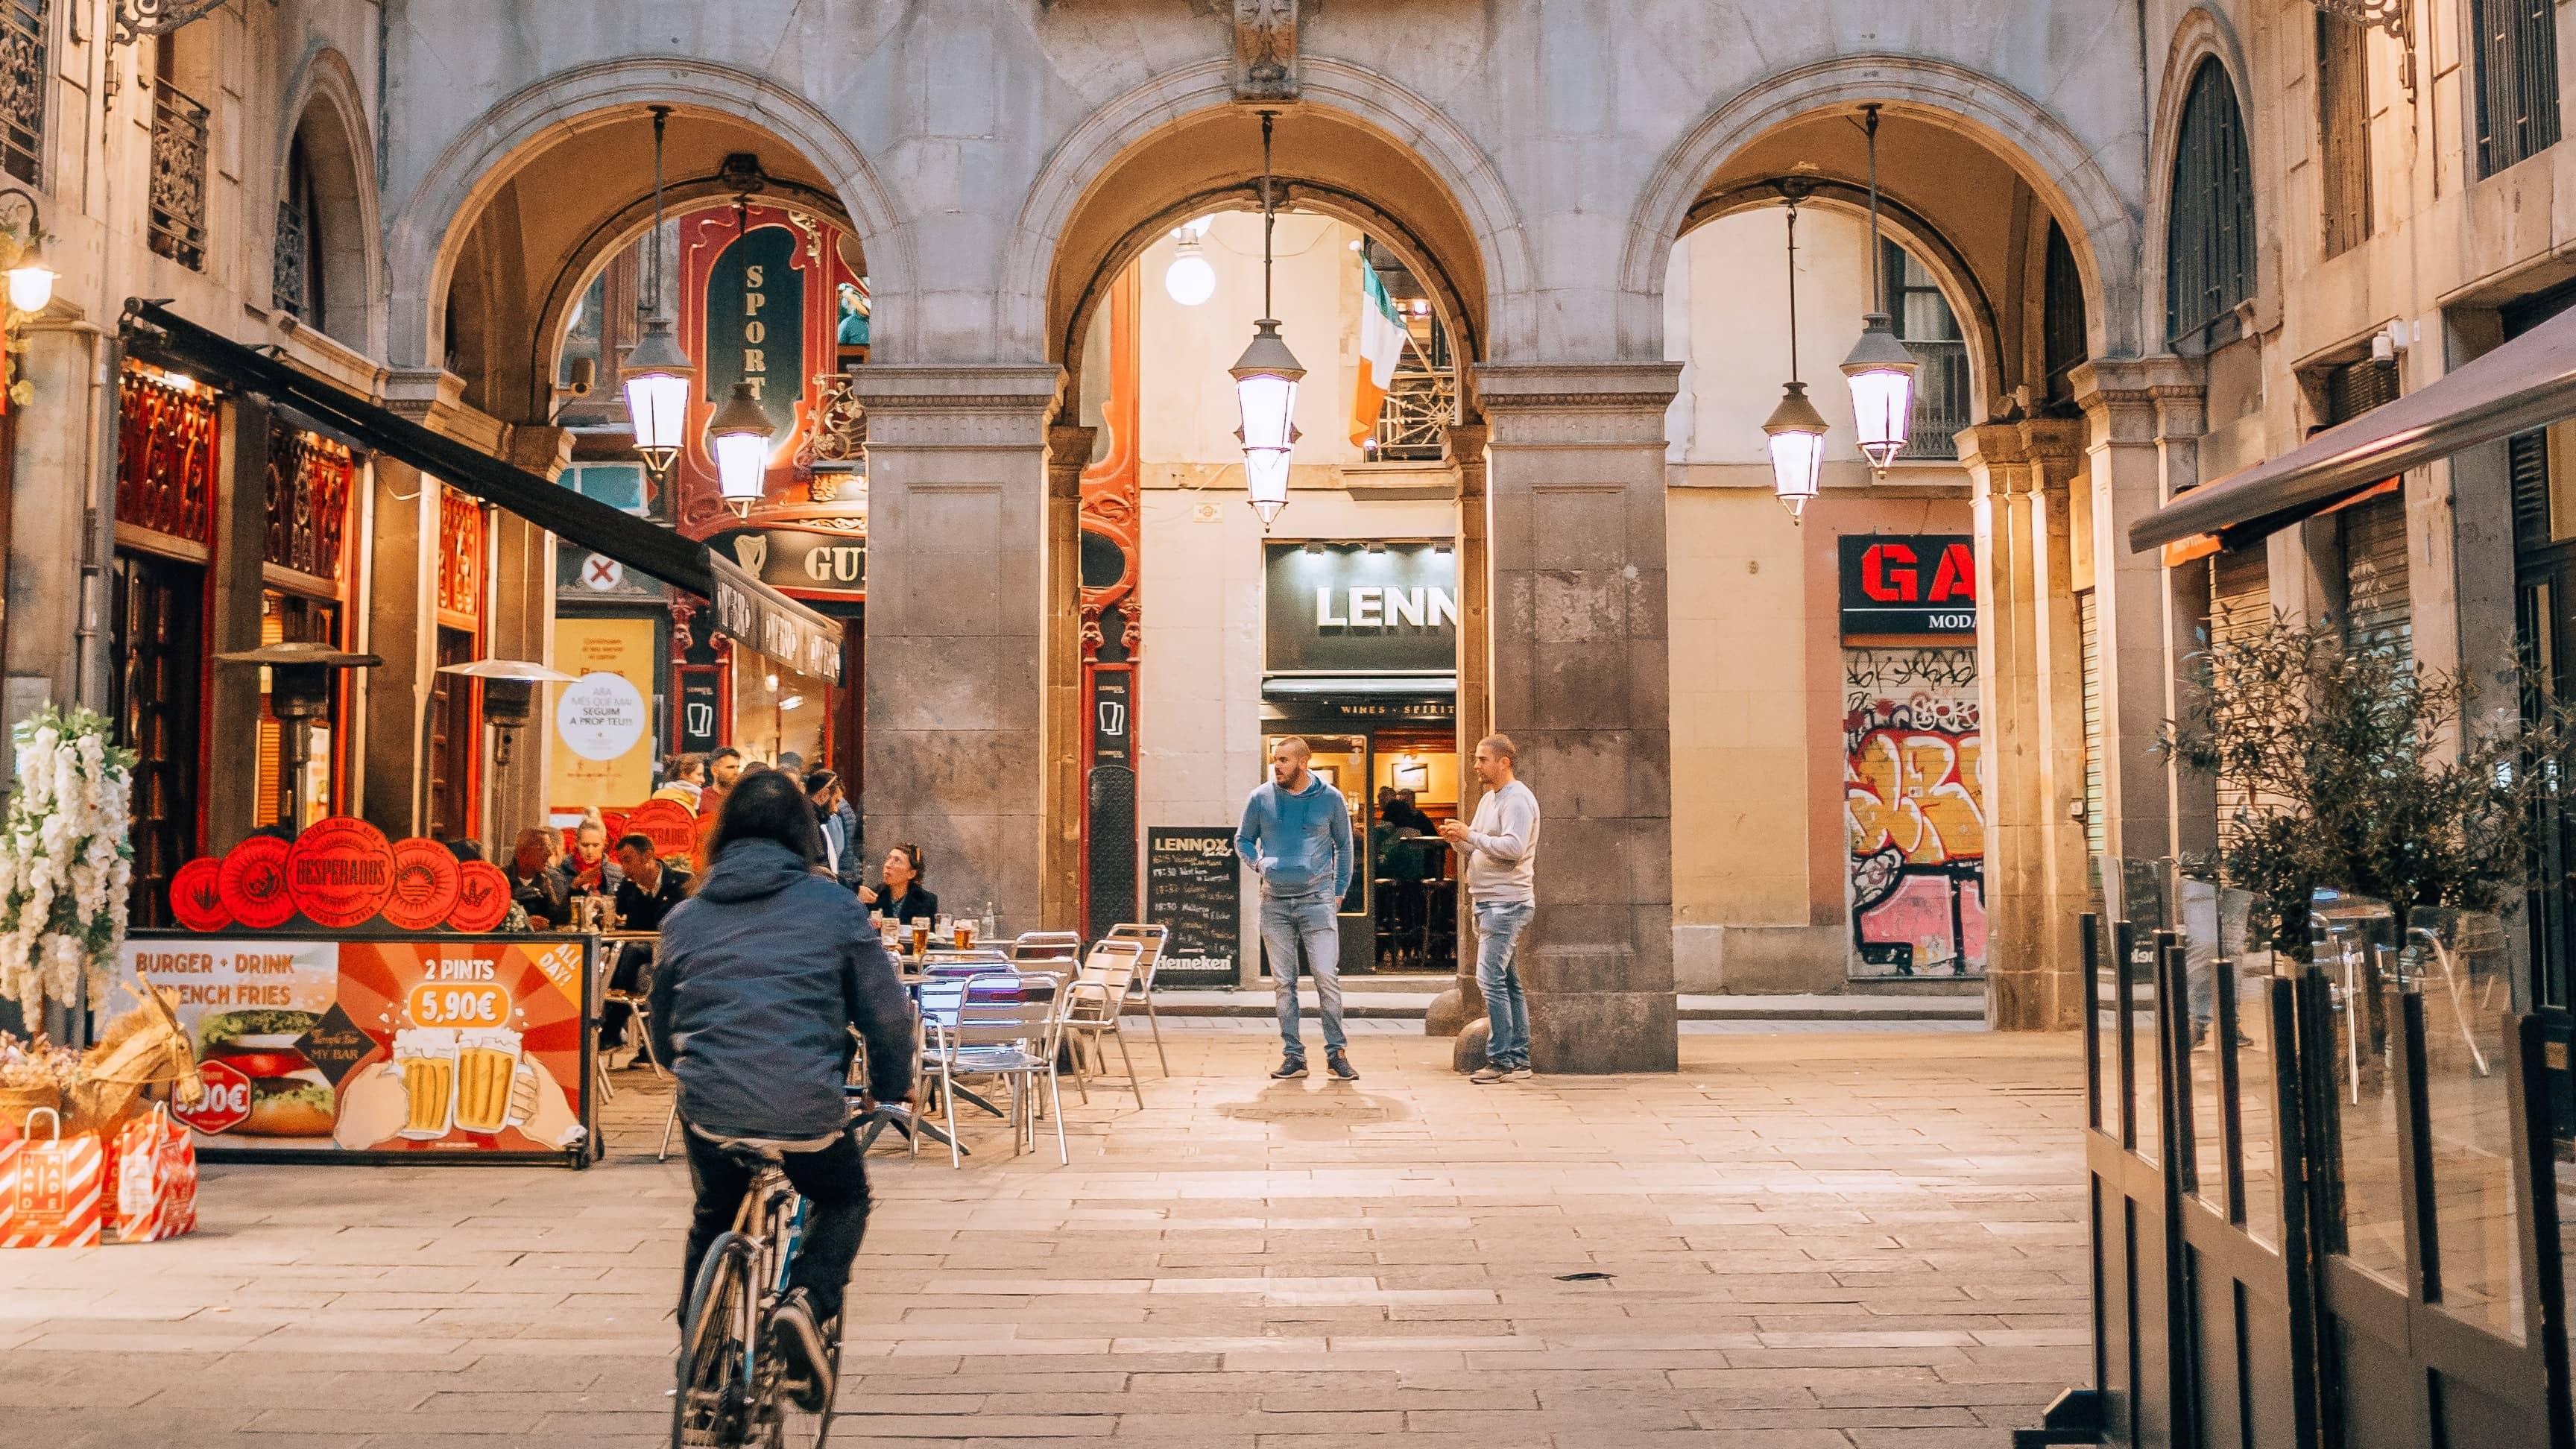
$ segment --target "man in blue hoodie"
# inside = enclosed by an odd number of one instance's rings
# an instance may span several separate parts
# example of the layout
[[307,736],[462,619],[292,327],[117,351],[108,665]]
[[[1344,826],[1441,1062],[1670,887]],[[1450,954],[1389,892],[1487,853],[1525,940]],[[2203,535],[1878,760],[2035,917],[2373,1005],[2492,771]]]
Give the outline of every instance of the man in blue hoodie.
[[1359,1077],[1348,1058],[1342,1018],[1337,910],[1351,883],[1354,859],[1349,807],[1341,793],[1310,770],[1310,749],[1304,740],[1290,736],[1274,743],[1270,761],[1271,779],[1249,794],[1236,839],[1237,851],[1260,879],[1260,931],[1273,974],[1284,1057],[1273,1078],[1303,1078],[1307,1070],[1300,1027],[1297,979],[1301,946],[1306,969],[1316,977],[1329,1069],[1335,1078],[1351,1082]]

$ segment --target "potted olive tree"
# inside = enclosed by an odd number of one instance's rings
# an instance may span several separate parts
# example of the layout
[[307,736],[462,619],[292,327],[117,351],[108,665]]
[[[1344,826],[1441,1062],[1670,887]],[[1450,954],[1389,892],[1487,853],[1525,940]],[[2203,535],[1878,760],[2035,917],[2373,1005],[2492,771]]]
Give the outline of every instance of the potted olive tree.
[[2181,765],[2214,775],[2233,800],[2221,819],[2214,865],[2221,879],[2255,896],[2248,937],[2305,958],[2311,892],[2322,886],[2384,899],[2394,905],[2401,930],[2417,908],[2503,911],[2532,878],[2543,834],[2559,816],[2558,789],[2576,745],[2576,710],[2525,679],[2521,714],[2499,718],[2470,716],[2461,676],[2421,667],[2393,646],[2351,647],[2333,625],[2297,625],[2275,619],[2267,629],[2211,643],[2194,658],[2184,717],[2167,724],[2162,745]]

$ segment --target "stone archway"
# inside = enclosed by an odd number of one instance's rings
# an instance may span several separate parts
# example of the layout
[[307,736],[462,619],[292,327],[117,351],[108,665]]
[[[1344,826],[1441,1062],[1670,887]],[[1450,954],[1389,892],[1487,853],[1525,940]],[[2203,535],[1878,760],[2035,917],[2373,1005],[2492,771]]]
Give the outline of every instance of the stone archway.
[[1619,335],[1639,352],[1651,352],[1661,329],[1661,293],[1667,254],[1707,184],[1749,142],[1804,115],[1878,102],[1891,118],[1910,115],[1960,132],[1967,142],[2006,161],[2042,199],[2064,227],[2085,285],[2093,356],[2133,356],[2139,349],[2139,296],[2134,281],[2139,250],[2138,205],[2116,182],[2100,156],[2039,103],[1989,76],[1918,56],[1846,56],[1772,76],[1719,105],[1666,154],[1641,192],[1619,265]]
[[468,229],[504,187],[547,151],[605,127],[633,123],[655,104],[784,145],[837,200],[867,246],[882,302],[878,317],[890,351],[900,350],[912,302],[912,252],[895,204],[862,151],[817,106],[769,78],[683,56],[607,62],[557,74],[513,94],[464,126],[426,171],[388,226],[387,254],[393,281],[387,354],[398,366],[436,365],[447,344],[442,311]]
[[[1305,117],[1338,129],[1373,156],[1303,160],[1282,141],[1282,175],[1300,174],[1355,201],[1364,197],[1428,254],[1436,252],[1469,335],[1479,336],[1484,357],[1526,353],[1536,327],[1535,265],[1526,228],[1493,161],[1445,113],[1384,77],[1345,62],[1310,55],[1302,60],[1303,100],[1283,109],[1283,137]],[[1004,350],[1020,355],[1061,357],[1071,317],[1093,293],[1112,253],[1187,209],[1191,192],[1240,188],[1241,178],[1210,173],[1201,184],[1165,184],[1165,195],[1113,223],[1085,222],[1107,177],[1173,136],[1207,126],[1244,127],[1251,112],[1233,100],[1230,62],[1212,62],[1171,72],[1100,107],[1061,143],[1034,184],[1006,243],[995,328]],[[1386,181],[1359,173],[1371,163],[1408,165],[1428,194],[1413,208]],[[1241,154],[1240,136],[1218,154]]]
[[[1991,1016],[2002,1027],[2071,1027],[2077,968],[2072,924],[2087,893],[2085,821],[2067,814],[2087,801],[2084,714],[2086,674],[2078,589],[2092,589],[2110,623],[2155,609],[2159,585],[2092,543],[2141,496],[2129,470],[2145,386],[2106,360],[2077,375],[2092,437],[2062,395],[2052,406],[2041,316],[2046,294],[2028,260],[2054,225],[2072,254],[2084,295],[2088,358],[2134,356],[2141,334],[2136,209],[2094,155],[2046,108],[1990,79],[1939,62],[1858,56],[1773,77],[1721,105],[1673,151],[1647,189],[1621,266],[1622,335],[1660,336],[1664,262],[1689,222],[1775,176],[1805,173],[1820,186],[1861,182],[1866,149],[1853,117],[1864,103],[1882,107],[1882,185],[1897,234],[1920,227],[1912,248],[1948,287],[1973,299],[1959,314],[1983,379],[1957,445],[1969,482],[1979,565],[1978,706],[1985,765],[1984,906],[1990,926],[1986,972]],[[2152,727],[2132,723],[2103,740],[2117,778],[2151,766]]]

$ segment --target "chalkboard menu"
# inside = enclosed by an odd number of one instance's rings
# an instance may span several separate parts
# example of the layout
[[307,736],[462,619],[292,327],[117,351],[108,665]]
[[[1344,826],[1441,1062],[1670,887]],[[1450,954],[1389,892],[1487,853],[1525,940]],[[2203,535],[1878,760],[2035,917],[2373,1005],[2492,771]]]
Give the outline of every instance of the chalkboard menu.
[[1232,827],[1195,828],[1151,827],[1148,831],[1146,874],[1146,920],[1171,929],[1158,970],[1158,986],[1231,986],[1238,980],[1240,871]]

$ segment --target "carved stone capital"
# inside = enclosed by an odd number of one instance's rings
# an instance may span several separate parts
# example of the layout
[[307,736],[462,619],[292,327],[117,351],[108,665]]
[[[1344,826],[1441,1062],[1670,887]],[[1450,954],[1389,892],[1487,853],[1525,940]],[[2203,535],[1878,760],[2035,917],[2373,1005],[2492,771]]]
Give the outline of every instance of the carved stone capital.
[[1300,96],[1297,0],[1232,0],[1234,53],[1233,95],[1236,101],[1250,103],[1293,102]]
[[1049,497],[1063,499],[1079,499],[1081,476],[1089,461],[1097,433],[1095,428],[1071,425],[1051,425],[1046,432],[1048,453],[1047,468]]

